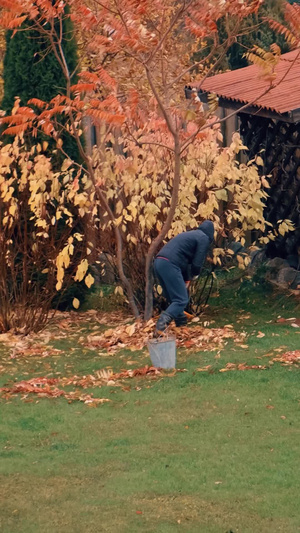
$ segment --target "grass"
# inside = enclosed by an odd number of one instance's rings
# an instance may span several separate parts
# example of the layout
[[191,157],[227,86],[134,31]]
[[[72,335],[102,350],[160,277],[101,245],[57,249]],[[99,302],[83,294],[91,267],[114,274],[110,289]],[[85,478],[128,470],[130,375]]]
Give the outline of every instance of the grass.
[[[276,324],[277,316],[297,317],[300,305],[297,301],[244,282],[241,286],[221,291],[221,297],[212,298],[205,317],[215,327],[230,323],[248,334],[246,350],[229,342],[218,358],[216,352],[192,352],[178,349],[178,366],[188,370],[168,378],[127,380],[125,388],[104,387],[94,392],[95,396],[110,398],[111,402],[94,409],[80,403],[69,404],[63,399],[41,399],[26,402],[18,397],[1,403],[0,438],[0,533],[39,533],[43,531],[57,533],[139,532],[242,533],[294,533],[300,530],[299,491],[299,368],[282,366],[277,362],[266,370],[219,372],[229,362],[266,365],[269,359],[264,355],[278,349],[297,350],[300,343],[299,330],[288,323]],[[124,350],[114,356],[100,356],[76,343],[76,338],[94,330],[96,325],[90,322],[72,325],[67,336],[55,343],[63,352],[56,356],[41,358],[31,356],[9,359],[6,347],[1,348],[1,364],[0,387],[10,379],[20,379],[43,375],[79,375],[110,367],[115,371],[149,364],[147,352]],[[212,364],[212,373],[197,372],[197,368]],[[257,337],[259,331],[264,333],[265,337]]]

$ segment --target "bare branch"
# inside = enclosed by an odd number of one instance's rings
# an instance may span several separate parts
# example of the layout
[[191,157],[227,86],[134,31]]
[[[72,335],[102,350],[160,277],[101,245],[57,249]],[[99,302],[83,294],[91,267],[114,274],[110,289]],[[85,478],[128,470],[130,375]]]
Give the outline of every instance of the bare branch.
[[99,0],[94,0],[94,4],[95,3],[101,7],[109,13],[113,14],[114,15],[118,15],[118,12],[113,10],[113,9],[110,8],[105,5]]
[[138,139],[133,135],[128,126],[127,125],[127,130],[130,137],[136,144],[138,146],[148,145],[152,145],[160,147],[166,149],[171,152],[174,153],[174,149],[171,147],[159,142],[147,141],[142,141],[139,139]]
[[169,34],[173,29],[181,15],[185,12],[193,0],[186,2],[186,0],[184,0],[183,5],[182,5],[174,16],[169,26],[159,41],[154,49],[150,54],[148,58],[145,62],[145,64],[149,64],[149,63],[153,58],[156,54],[159,49],[161,49],[163,43]]
[[[204,77],[201,79],[201,83],[211,74],[221,62],[224,58],[228,50],[232,43],[233,39],[232,35],[229,35],[225,41],[221,44],[217,44],[217,39],[218,35],[214,34],[214,45],[208,55],[204,58],[194,63],[177,76],[174,80],[167,85],[171,86],[178,82],[184,76],[200,65],[208,62],[214,55],[214,54],[218,53],[218,49],[221,49],[221,53],[218,58],[206,73]],[[234,36],[239,24],[237,23],[232,33]]]
[[174,138],[176,135],[176,130],[168,113],[165,107],[155,86],[150,73],[149,68],[146,64],[144,64],[148,81],[154,96],[155,96],[157,102],[166,122],[167,126],[169,130],[173,136]]

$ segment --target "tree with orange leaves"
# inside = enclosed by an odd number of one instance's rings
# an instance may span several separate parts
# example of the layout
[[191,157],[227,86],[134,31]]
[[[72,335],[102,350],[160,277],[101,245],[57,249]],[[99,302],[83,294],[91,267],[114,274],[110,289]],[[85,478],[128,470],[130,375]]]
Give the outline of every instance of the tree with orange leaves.
[[[205,111],[195,89],[188,101],[184,94],[184,85],[202,81],[215,70],[237,35],[241,33],[244,18],[258,10],[261,0],[0,0],[2,25],[17,32],[24,21],[29,18],[53,51],[66,79],[66,95],[57,95],[49,103],[34,98],[21,108],[17,102],[12,116],[2,118],[2,123],[7,124],[6,133],[18,135],[30,130],[34,136],[39,131],[56,139],[58,148],[64,151],[58,132],[65,128],[75,138],[107,227],[112,229],[115,237],[117,264],[120,279],[135,317],[140,315],[133,288],[123,263],[123,247],[128,242],[134,243],[136,235],[128,233],[128,225],[137,220],[140,225],[148,228],[145,264],[145,319],[150,318],[152,311],[152,260],[164,239],[183,229],[179,216],[184,204],[183,188],[189,197],[189,186],[193,205],[191,218],[207,218],[206,210],[199,207],[199,171],[196,162],[205,141],[207,152],[210,142],[233,176],[235,167],[234,156],[242,145],[236,138],[230,152],[222,152],[217,145],[218,129],[214,128],[218,121],[213,115],[217,102],[213,99],[209,108]],[[70,72],[62,46],[61,23],[66,14],[65,6],[68,5],[83,49],[84,67],[79,74],[79,82],[72,86]],[[200,164],[201,173],[207,177],[215,168],[219,168],[219,174],[206,190],[203,206],[210,205],[209,217],[214,219],[220,232],[224,229],[219,216],[219,203],[224,201],[233,185],[229,183],[226,189],[219,159],[211,160],[208,151],[206,161]],[[142,191],[149,187],[149,176],[159,190],[162,186],[165,194],[149,204],[155,207],[140,214],[138,201],[125,204],[124,196],[129,188]],[[82,124],[87,117],[98,129],[101,142],[93,155],[88,154],[81,142]],[[262,185],[257,183],[259,209],[253,207],[249,215],[241,215],[239,231],[244,232],[248,227],[263,228],[263,193],[259,194]],[[222,17],[226,20],[228,38],[221,45],[218,38],[217,23]],[[203,53],[201,61],[192,62],[193,54],[201,48]],[[204,57],[208,37],[215,42]],[[239,199],[235,198],[230,216],[232,221]],[[62,113],[69,120],[60,125],[58,118]],[[122,176],[122,187],[114,180],[116,176]],[[185,220],[184,226],[192,226],[195,221]],[[235,176],[236,187],[242,172]],[[152,168],[146,168],[149,160]],[[147,203],[141,192],[140,198]]]

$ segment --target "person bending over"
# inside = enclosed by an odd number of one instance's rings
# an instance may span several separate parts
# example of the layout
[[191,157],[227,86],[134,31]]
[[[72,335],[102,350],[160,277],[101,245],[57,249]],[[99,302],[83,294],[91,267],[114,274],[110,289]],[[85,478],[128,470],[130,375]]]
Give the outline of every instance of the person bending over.
[[189,281],[198,277],[207,255],[209,247],[213,240],[214,236],[214,226],[212,222],[207,220],[202,223],[197,229],[181,233],[174,237],[166,244],[162,248],[155,258],[154,263],[154,270],[157,277],[163,290],[163,293],[169,305],[165,311],[161,313],[156,325],[156,335],[162,334],[173,319],[177,327],[187,324],[187,319],[184,310],[189,301],[188,290]]

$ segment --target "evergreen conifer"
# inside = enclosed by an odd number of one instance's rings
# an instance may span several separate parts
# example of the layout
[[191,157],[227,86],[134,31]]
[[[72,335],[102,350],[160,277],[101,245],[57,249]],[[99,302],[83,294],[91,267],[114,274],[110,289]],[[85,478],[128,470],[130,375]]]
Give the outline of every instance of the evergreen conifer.
[[[53,51],[51,50],[50,45],[34,27],[34,22],[27,22],[13,36],[12,31],[6,32],[6,48],[3,65],[4,93],[1,107],[7,114],[11,113],[16,97],[20,97],[20,105],[26,105],[31,98],[37,98],[43,101],[48,102],[58,94],[66,94],[66,79]],[[78,60],[77,45],[71,20],[66,16],[63,21],[63,37],[62,44],[69,71],[72,76],[72,84],[77,83],[77,70]],[[53,304],[61,309],[72,307],[72,301],[74,297],[78,298],[82,304],[84,300],[88,290],[84,282],[74,283],[63,293],[59,292],[54,300]],[[36,143],[47,139],[48,145],[46,155],[51,158],[52,168],[58,172],[66,156],[56,149],[56,142],[41,132],[34,140],[29,134],[26,138],[26,144]],[[60,136],[63,141],[63,149],[70,159],[81,164],[82,162],[75,139],[65,131]],[[64,116],[60,116],[59,121],[63,124],[65,120]],[[83,231],[82,222],[76,230]],[[12,139],[7,135],[8,141]]]
[[[66,94],[66,80],[59,64],[49,44],[34,28],[34,23],[26,23],[13,37],[11,31],[6,32],[6,49],[4,60],[3,76],[4,80],[4,95],[1,108],[9,114],[13,107],[15,99],[18,95],[21,101],[21,105],[27,105],[28,100],[35,98],[48,102],[58,94]],[[73,74],[72,83],[77,81],[76,69],[78,62],[77,46],[72,23],[66,16],[63,22],[63,40],[62,44],[70,74]],[[66,133],[62,133],[63,149],[74,162],[81,162],[77,146],[75,140]],[[49,151],[54,167],[58,168],[65,157],[55,152],[55,142],[49,141]],[[38,140],[45,139],[42,135]],[[59,118],[63,123],[63,117]]]

